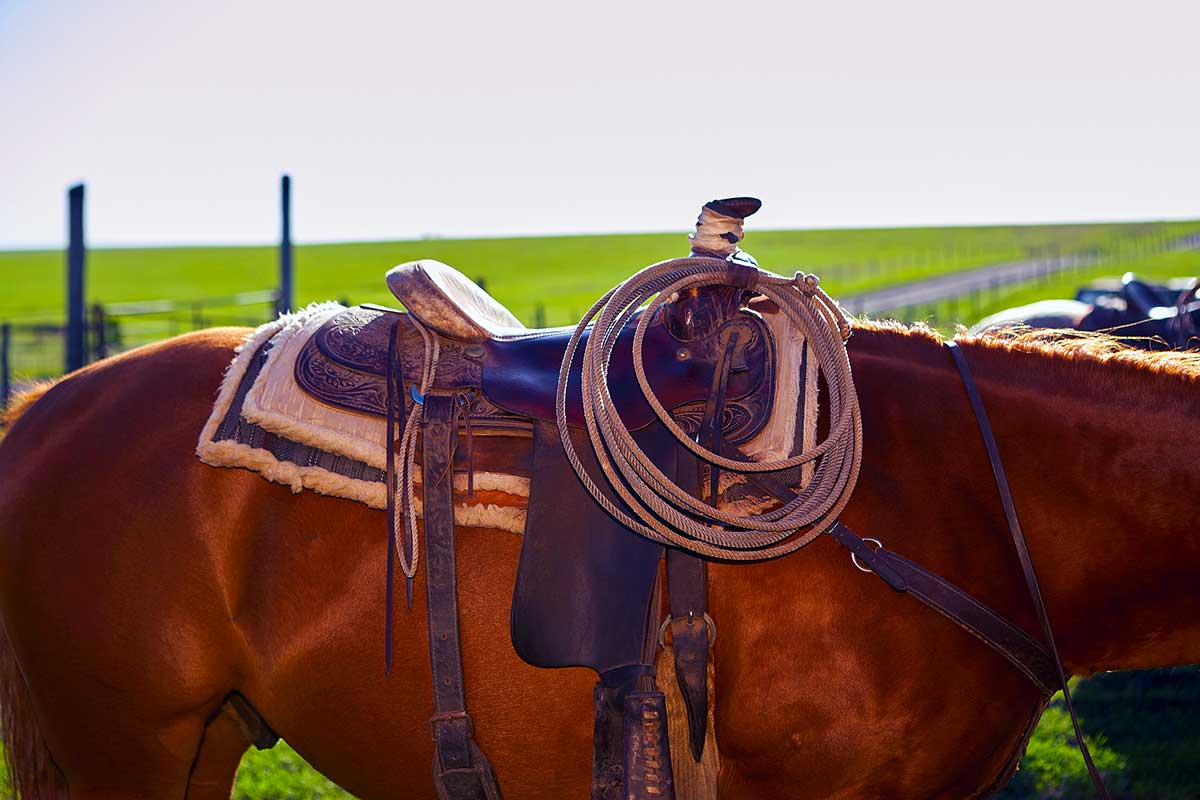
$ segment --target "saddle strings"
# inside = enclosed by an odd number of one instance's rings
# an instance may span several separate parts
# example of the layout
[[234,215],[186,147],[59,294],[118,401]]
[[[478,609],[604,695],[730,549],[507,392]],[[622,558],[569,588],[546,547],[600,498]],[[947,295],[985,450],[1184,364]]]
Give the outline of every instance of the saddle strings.
[[[831,526],[847,504],[856,483],[861,461],[862,423],[844,339],[850,331],[847,321],[835,302],[820,289],[815,276],[798,273],[791,279],[714,258],[692,257],[661,262],[644,269],[607,293],[592,306],[572,335],[561,364],[556,395],[556,417],[564,451],[578,477],[599,505],[625,526],[653,540],[705,556],[737,561],[761,560],[790,553],[806,545]],[[788,458],[756,462],[707,449],[694,440],[673,419],[655,395],[645,372],[642,349],[647,329],[662,307],[685,289],[709,285],[739,285],[770,298],[811,345],[826,379],[831,420],[829,432],[822,441]],[[703,503],[666,476],[637,445],[620,418],[608,387],[608,369],[619,334],[643,302],[653,298],[637,323],[633,345],[633,362],[640,389],[658,418],[680,443],[706,462],[737,474],[775,472],[815,462],[812,476],[788,504],[760,514],[737,515]],[[581,376],[584,418],[588,435],[605,478],[633,515],[609,499],[583,467],[568,433],[566,400],[570,369],[583,334],[594,318],[593,330],[583,351]]]
[[[392,525],[394,540],[393,544],[398,555],[402,570],[408,582],[409,604],[411,608],[412,585],[419,565],[419,545],[415,509],[415,469],[416,443],[423,417],[423,403],[416,402],[406,420],[399,455],[402,471],[402,502],[394,503]],[[419,324],[414,324],[424,340],[424,356],[419,394],[424,397],[431,389],[440,353],[439,340]]]

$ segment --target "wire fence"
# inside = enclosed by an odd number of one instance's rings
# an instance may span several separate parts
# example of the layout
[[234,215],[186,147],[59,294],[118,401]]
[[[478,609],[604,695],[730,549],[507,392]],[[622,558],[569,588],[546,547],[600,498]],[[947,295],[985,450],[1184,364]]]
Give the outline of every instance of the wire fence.
[[[274,318],[278,295],[274,289],[227,296],[185,301],[164,300],[92,305],[86,312],[86,361],[91,362],[147,344],[191,331],[223,326],[255,327]],[[0,407],[5,406],[13,394],[34,382],[62,374],[64,368],[67,326],[60,322],[16,320],[0,323]]]
[[[1176,237],[1157,236],[1127,241],[1109,250],[1091,250],[1060,257],[1019,262],[960,272],[946,278],[942,287],[937,280],[882,290],[873,295],[847,298],[848,308],[856,313],[869,313],[910,323],[920,321],[945,329],[961,323],[973,323],[990,313],[1052,286],[1062,287],[1069,284],[1076,288],[1095,277],[1098,270],[1117,275],[1169,253],[1200,249],[1200,231]],[[1062,297],[1074,296],[1073,288]]]

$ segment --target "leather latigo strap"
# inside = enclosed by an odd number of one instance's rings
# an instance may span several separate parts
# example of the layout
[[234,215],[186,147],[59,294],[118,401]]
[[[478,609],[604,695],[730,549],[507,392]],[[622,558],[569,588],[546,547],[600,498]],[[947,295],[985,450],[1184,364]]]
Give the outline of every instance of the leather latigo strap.
[[1060,659],[1040,586],[1024,534],[1021,527],[994,433],[980,394],[964,354],[956,342],[948,342],[947,346],[957,367],[986,449],[1010,532],[1042,632],[1052,657],[1057,679],[1057,685],[1063,692],[1065,704],[1073,726],[1078,746],[1098,795],[1107,800],[1109,794],[1091,756],[1076,715],[1065,671]]
[[675,674],[684,702],[689,731],[689,747],[694,760],[699,762],[704,749],[708,709],[707,662],[710,641],[708,619],[706,612],[707,590],[706,564],[702,559],[671,547],[667,552],[667,577],[672,644]]
[[434,783],[440,800],[498,800],[500,793],[490,764],[473,739],[474,725],[466,710],[459,633],[456,575],[455,528],[452,493],[454,450],[457,442],[456,399],[453,395],[431,395],[425,397],[421,425],[428,623],[435,713],[429,722],[436,746],[433,764]]
[[[711,644],[707,611],[707,569],[704,560],[677,548],[668,548],[666,557],[669,613],[675,676],[684,702],[689,732],[689,750],[697,763],[702,757],[706,734],[708,697],[707,674],[708,651]],[[737,342],[737,331],[730,331],[713,370],[711,387],[705,406],[699,432],[700,441],[711,450],[719,451],[723,443],[724,408],[733,352]],[[700,459],[694,454],[681,448],[676,457],[676,484],[698,497],[704,497],[704,479],[700,467]],[[707,465],[709,502],[714,506],[718,503],[720,470],[716,465]]]

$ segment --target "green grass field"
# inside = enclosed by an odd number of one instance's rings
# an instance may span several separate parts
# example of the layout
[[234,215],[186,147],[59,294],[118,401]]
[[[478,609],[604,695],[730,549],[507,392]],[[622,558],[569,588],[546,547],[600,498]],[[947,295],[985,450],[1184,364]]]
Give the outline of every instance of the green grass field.
[[[418,258],[434,258],[449,263],[477,280],[527,324],[556,325],[575,322],[599,295],[643,265],[686,252],[686,238],[677,233],[493,239],[433,239],[417,241],[303,245],[296,248],[297,304],[329,299],[393,304],[381,276],[391,265]],[[819,273],[826,288],[836,296],[904,282],[971,267],[1029,257],[1081,251],[1106,253],[1111,262],[1125,261],[1176,236],[1200,229],[1200,220],[1157,223],[788,231],[751,231],[746,244],[765,266],[783,273],[798,268]],[[195,328],[223,324],[255,325],[272,314],[267,303],[237,307],[212,299],[271,289],[276,285],[277,249],[265,246],[98,249],[88,252],[87,301],[109,307],[130,302],[169,299],[183,306],[169,313],[110,317],[110,329],[123,349]],[[64,265],[61,251],[0,251],[0,321],[13,323],[12,370],[19,377],[48,377],[61,369]]]
[[[1079,284],[1131,270],[1152,278],[1200,274],[1200,252],[1146,253],[1148,247],[1200,229],[1200,221],[1181,222],[1090,225],[750,232],[746,244],[765,267],[782,273],[797,268],[817,272],[834,296],[986,264],[1068,252],[1101,252],[1105,263],[1043,281],[1006,287],[969,305],[960,301],[917,310],[915,315],[947,329],[1003,308],[1049,297],[1071,297]],[[331,299],[392,304],[381,276],[389,266],[417,258],[437,258],[486,283],[487,289],[527,323],[564,324],[576,321],[599,295],[642,265],[685,253],[687,244],[681,233],[307,245],[296,248],[297,303]],[[1200,704],[1200,670],[1189,668],[1103,675],[1078,684],[1078,703],[1089,734],[1098,733],[1094,753],[1109,773],[1117,796],[1168,798],[1200,797],[1200,731],[1194,723]],[[88,302],[110,303],[162,299],[192,301],[273,287],[277,253],[273,247],[191,247],[95,250],[89,253]],[[1001,797],[1090,797],[1084,767],[1072,748],[1070,726],[1058,702],[1045,715],[1016,778]],[[63,257],[60,251],[0,251],[0,321],[59,323],[62,315]],[[258,800],[349,798],[283,743],[270,751],[251,752],[242,763],[236,797]],[[61,360],[58,338],[48,334],[40,345],[29,338],[17,341],[16,370],[47,375]],[[188,318],[134,322],[130,339],[161,337],[188,328]],[[264,321],[270,313],[264,308],[206,310],[198,322]]]
[[[602,292],[647,263],[687,253],[683,234],[644,234],[495,239],[433,239],[417,241],[302,245],[296,248],[297,303],[348,297],[352,302],[391,302],[381,275],[393,265],[418,258],[433,258],[449,263],[471,277],[485,279],[488,291],[526,322],[532,322],[536,305],[545,306],[547,324],[573,323]],[[1038,255],[1096,249],[1115,253],[1133,248],[1138,242],[1155,241],[1200,229],[1200,221],[1051,226],[1021,226],[793,231],[751,231],[745,243],[765,267],[781,271],[798,268],[819,273],[832,293],[847,293],[969,267]],[[167,298],[184,301],[275,287],[277,254],[275,247],[186,247],[180,248],[98,249],[88,252],[87,302],[110,303]],[[62,316],[64,268],[62,251],[0,251],[0,320],[59,320]]]

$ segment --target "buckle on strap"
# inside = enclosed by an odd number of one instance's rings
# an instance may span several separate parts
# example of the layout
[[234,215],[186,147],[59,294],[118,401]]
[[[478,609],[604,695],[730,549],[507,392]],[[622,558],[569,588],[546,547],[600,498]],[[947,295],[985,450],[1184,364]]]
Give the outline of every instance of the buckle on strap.
[[473,739],[475,732],[473,720],[469,714],[464,710],[435,713],[428,721],[431,736],[436,742],[437,736],[436,726],[439,724],[453,722],[460,719],[467,721],[468,731],[468,737]]
[[[666,615],[659,627],[658,636],[658,643],[660,648],[665,648],[665,634],[667,629],[673,621],[680,620],[686,620],[690,626],[695,618],[694,612],[689,611],[686,617],[682,616],[674,618],[669,614]],[[703,620],[706,624],[708,632],[708,645],[710,649],[716,641],[717,629],[714,621],[708,613],[704,611],[703,616]]]

